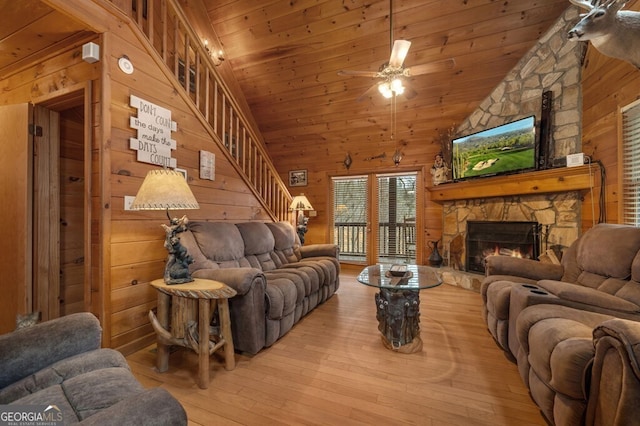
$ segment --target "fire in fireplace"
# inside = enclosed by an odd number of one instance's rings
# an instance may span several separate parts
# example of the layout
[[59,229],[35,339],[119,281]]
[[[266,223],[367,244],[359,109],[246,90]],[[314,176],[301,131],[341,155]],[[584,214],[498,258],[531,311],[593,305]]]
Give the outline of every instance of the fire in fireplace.
[[485,221],[467,221],[466,250],[466,262],[467,270],[484,273],[486,258],[492,255],[514,256],[525,258],[537,259],[540,251],[540,225],[536,222],[507,222]]

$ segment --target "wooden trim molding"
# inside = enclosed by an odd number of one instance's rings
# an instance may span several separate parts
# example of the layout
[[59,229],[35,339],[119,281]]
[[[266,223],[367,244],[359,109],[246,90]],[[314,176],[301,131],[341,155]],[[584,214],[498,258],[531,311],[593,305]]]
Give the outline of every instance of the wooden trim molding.
[[558,168],[512,175],[491,177],[427,187],[431,201],[440,202],[468,199],[537,194],[583,190],[587,190],[593,186],[595,173],[599,171],[599,166],[595,164],[580,166]]

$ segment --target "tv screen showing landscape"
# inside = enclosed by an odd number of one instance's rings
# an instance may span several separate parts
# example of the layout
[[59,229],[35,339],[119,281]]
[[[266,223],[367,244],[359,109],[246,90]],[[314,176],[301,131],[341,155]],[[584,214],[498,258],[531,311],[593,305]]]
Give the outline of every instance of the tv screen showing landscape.
[[513,173],[535,169],[537,153],[536,146],[536,137],[535,116],[530,116],[513,122],[452,140],[452,159],[451,166],[454,180],[461,180],[476,177]]

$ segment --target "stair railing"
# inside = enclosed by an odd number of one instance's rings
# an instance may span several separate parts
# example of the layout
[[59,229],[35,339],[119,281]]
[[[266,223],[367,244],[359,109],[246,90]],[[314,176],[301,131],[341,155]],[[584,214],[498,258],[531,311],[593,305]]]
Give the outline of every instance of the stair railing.
[[[131,4],[131,9],[122,11],[130,17],[144,35],[148,43],[171,72],[181,90],[191,100],[192,106],[198,112],[197,116],[205,125],[213,140],[220,146],[227,157],[249,186],[273,220],[288,220],[290,216],[289,206],[292,198],[286,186],[277,172],[263,144],[238,105],[227,86],[217,73],[211,55],[190,25],[182,10],[175,0],[133,0],[124,4]],[[109,0],[121,10],[122,1]]]

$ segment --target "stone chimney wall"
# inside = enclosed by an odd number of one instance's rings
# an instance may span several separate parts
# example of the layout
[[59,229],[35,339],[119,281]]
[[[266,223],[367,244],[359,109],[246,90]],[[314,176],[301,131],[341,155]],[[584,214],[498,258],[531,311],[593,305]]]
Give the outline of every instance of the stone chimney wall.
[[[551,118],[551,137],[548,155],[552,158],[561,158],[569,154],[581,152],[581,119],[582,109],[581,70],[587,44],[567,40],[567,34],[578,19],[578,9],[571,5],[555,24],[519,62],[505,78],[481,104],[456,130],[456,136],[461,136],[510,122],[534,114],[540,122],[542,95],[545,91],[553,91],[553,104]],[[541,252],[549,248],[560,250],[569,245],[578,238],[581,227],[581,195],[577,192],[461,200],[443,203],[443,248],[445,259],[449,256],[450,242],[457,236],[466,237],[466,220],[513,221],[536,221],[541,224],[544,233]]]
[[456,135],[461,136],[497,126],[534,114],[540,121],[541,113],[542,94],[546,91],[553,91],[553,104],[551,124],[551,157],[558,158],[581,151],[581,122],[582,104],[581,81],[581,67],[586,51],[587,43],[569,41],[566,35],[578,20],[578,8],[570,6],[554,25],[519,62],[507,75],[504,79],[480,105],[456,130]]

